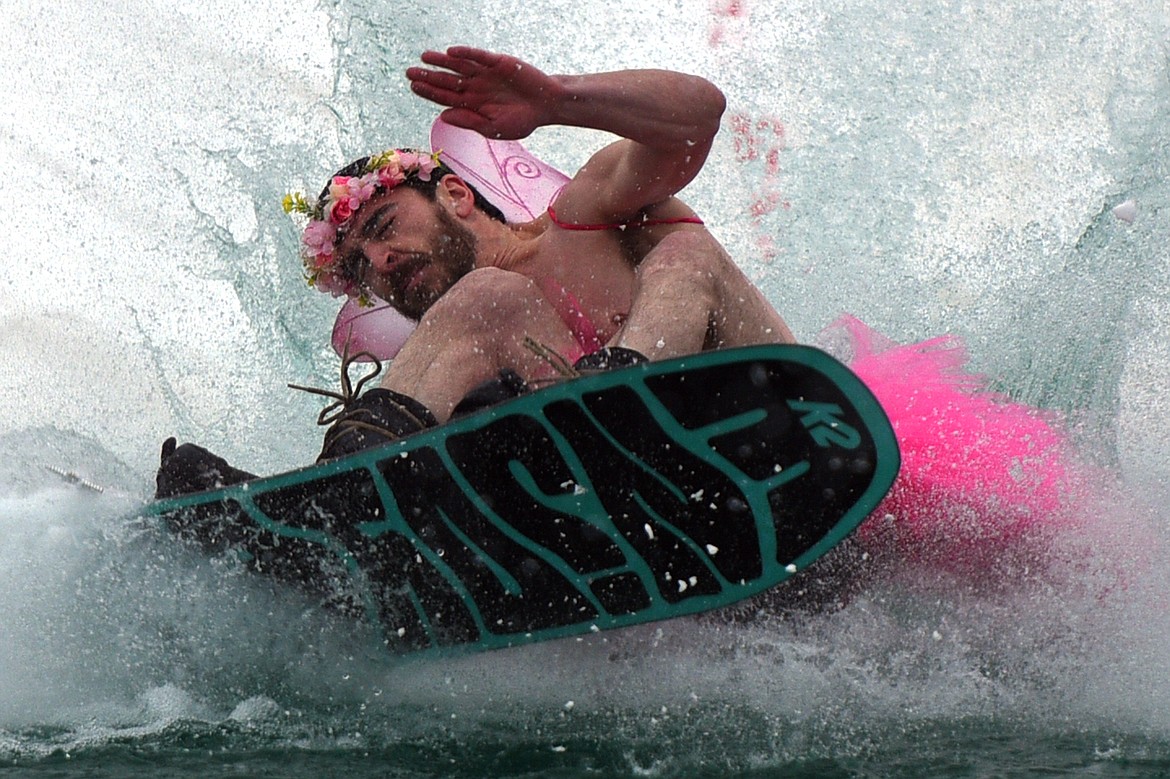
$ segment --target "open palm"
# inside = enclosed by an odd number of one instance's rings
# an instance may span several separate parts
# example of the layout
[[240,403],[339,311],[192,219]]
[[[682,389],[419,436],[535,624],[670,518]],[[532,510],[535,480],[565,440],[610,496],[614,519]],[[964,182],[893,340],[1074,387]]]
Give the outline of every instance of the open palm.
[[469,47],[457,46],[442,52],[427,51],[422,56],[423,63],[442,70],[417,67],[409,68],[406,73],[414,93],[448,108],[440,114],[443,120],[453,125],[473,130],[489,138],[518,139],[528,136],[534,129],[545,124],[551,102],[560,87],[557,81],[533,66],[511,56]]

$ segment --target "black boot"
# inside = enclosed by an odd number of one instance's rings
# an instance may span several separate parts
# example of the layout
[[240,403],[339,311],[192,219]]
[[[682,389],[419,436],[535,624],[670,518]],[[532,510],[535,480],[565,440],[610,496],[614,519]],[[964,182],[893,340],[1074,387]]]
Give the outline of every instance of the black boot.
[[451,416],[452,420],[498,404],[525,394],[530,390],[528,383],[513,370],[505,368],[500,370],[497,376],[479,384],[464,396],[454,408]]
[[605,371],[632,366],[648,362],[648,358],[638,351],[622,347],[605,347],[597,351],[580,358],[573,366],[578,372],[587,373]]
[[383,388],[376,388],[368,391],[346,405],[344,412],[337,416],[325,435],[322,450],[318,458],[318,462],[334,459],[393,441],[424,429],[436,426],[438,422],[430,410],[409,396]]
[[175,438],[171,437],[163,442],[160,467],[156,477],[156,500],[220,488],[225,486],[255,479],[255,475],[232,467],[222,458],[201,447],[189,443],[178,446]]

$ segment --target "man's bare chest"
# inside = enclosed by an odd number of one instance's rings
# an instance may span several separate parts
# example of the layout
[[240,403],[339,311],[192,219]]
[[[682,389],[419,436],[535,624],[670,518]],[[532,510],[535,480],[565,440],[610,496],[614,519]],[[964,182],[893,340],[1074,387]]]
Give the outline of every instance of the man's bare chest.
[[531,267],[531,276],[560,311],[567,306],[576,308],[591,321],[603,341],[608,340],[621,326],[629,312],[636,284],[634,265],[628,251],[616,235],[607,232],[575,233],[555,229],[544,235]]

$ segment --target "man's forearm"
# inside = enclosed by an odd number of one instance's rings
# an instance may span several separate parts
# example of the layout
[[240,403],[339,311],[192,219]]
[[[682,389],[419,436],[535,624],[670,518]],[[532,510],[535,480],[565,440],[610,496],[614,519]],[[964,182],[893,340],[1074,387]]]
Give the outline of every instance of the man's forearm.
[[631,70],[585,75],[550,75],[512,56],[464,46],[452,46],[444,52],[428,51],[421,55],[426,66],[406,69],[413,92],[448,108],[441,115],[444,120],[491,138],[514,139],[525,138],[538,127],[552,125],[575,126],[612,132],[622,138],[600,150],[589,159],[558,198],[558,206],[571,220],[627,219],[645,207],[671,197],[687,185],[702,168],[717,132],[726,101],[720,90],[703,78],[665,70]]
[[721,91],[703,78],[665,70],[629,70],[617,72],[585,75],[559,75],[551,77],[558,89],[549,96],[546,124],[576,126],[607,131],[654,148],[708,145],[717,132],[726,101]]

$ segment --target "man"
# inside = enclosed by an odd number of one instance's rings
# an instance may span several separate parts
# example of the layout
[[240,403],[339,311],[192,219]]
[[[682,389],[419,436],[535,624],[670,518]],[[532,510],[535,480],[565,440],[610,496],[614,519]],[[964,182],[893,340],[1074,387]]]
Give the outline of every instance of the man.
[[[695,177],[706,160],[724,108],[724,96],[706,80],[669,71],[628,71],[581,76],[551,76],[513,57],[466,47],[423,53],[424,66],[406,70],[414,93],[447,107],[440,118],[492,138],[522,139],[541,126],[564,125],[606,130],[622,137],[595,154],[559,194],[549,215],[523,225],[503,225],[475,207],[473,191],[455,175],[443,176],[430,203],[416,190],[398,187],[377,194],[358,210],[336,249],[342,260],[364,267],[360,282],[410,316],[421,317],[419,328],[392,363],[381,386],[417,400],[443,422],[467,392],[502,369],[515,370],[528,384],[554,378],[555,367],[528,348],[533,341],[574,360],[586,348],[570,326],[574,315],[591,323],[601,344],[632,350],[653,360],[722,347],[794,340],[785,323],[701,225],[675,195]],[[648,220],[649,226],[620,230]]]
[[559,194],[546,215],[525,224],[505,224],[478,207],[479,195],[463,180],[409,152],[363,162],[353,174],[334,177],[315,208],[300,208],[316,215],[306,232],[307,268],[323,288],[342,280],[353,295],[371,291],[420,323],[389,367],[380,388],[350,400],[327,436],[321,459],[340,456],[449,419],[469,393],[497,398],[557,378],[566,363],[585,369],[678,356],[706,349],[795,340],[785,323],[676,194],[698,174],[706,160],[726,103],[721,92],[704,79],[659,69],[576,76],[551,76],[512,56],[466,47],[422,54],[423,66],[405,71],[414,93],[446,107],[440,118],[490,138],[519,139],[543,126],[562,125],[605,130],[621,138],[595,153]]

